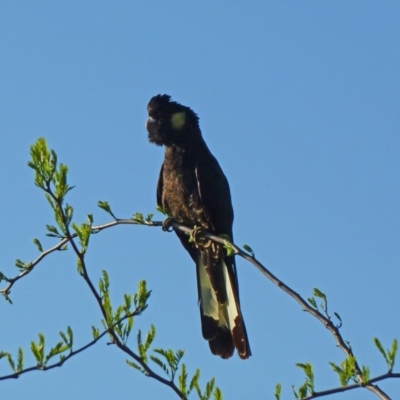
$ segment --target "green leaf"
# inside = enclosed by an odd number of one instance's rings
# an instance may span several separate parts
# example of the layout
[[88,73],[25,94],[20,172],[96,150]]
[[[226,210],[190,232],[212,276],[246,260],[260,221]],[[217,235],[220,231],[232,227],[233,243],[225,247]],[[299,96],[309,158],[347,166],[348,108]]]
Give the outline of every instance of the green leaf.
[[151,294],[151,291],[148,291],[146,285],[146,281],[143,280],[138,283],[138,289],[137,293],[134,294],[133,299],[137,314],[140,315],[147,307],[147,301]]
[[44,334],[40,333],[38,334],[39,338],[39,339],[38,343],[37,343],[33,341],[31,343],[31,350],[37,362],[38,366],[42,367],[45,365],[44,358],[44,353],[45,339]]
[[28,265],[22,261],[18,259],[15,262],[15,266],[20,269],[26,269],[26,265]]
[[16,370],[15,364],[12,358],[11,354],[7,353],[3,353],[7,359],[8,362],[12,370],[15,372]]
[[108,202],[106,201],[98,201],[98,207],[109,213],[111,210],[111,209]]
[[10,304],[13,304],[10,298],[7,293],[3,292],[2,294],[7,302]]
[[375,337],[374,340],[374,342],[376,346],[380,352],[383,356],[387,364],[389,364],[389,361],[385,351],[381,343],[378,338]]
[[104,284],[102,280],[100,278],[99,283],[99,287],[100,295],[101,295],[103,294],[105,290],[104,289]]
[[307,397],[308,393],[308,388],[307,383],[304,383],[300,388],[299,386],[298,394],[300,399],[305,399],[303,398]]
[[195,373],[192,378],[189,386],[190,392],[193,388],[198,387],[198,384],[200,376],[200,370],[198,369],[196,369]]
[[313,295],[324,300],[326,303],[326,295],[317,288],[314,288]]
[[66,205],[64,208],[65,221],[63,222],[63,226],[69,226],[73,217],[73,208],[71,205],[67,204]]
[[339,366],[332,362],[328,363],[330,364],[332,368],[336,373],[340,375],[342,373],[343,373],[342,367],[341,369]]
[[110,328],[113,324],[114,322],[113,317],[113,313],[111,301],[109,296],[108,287],[107,285],[107,289],[103,294],[102,299],[102,303],[105,314],[107,328]]
[[374,342],[376,346],[383,356],[387,364],[389,371],[390,372],[391,372],[394,366],[398,348],[398,343],[397,339],[394,339],[392,343],[392,348],[385,351],[381,343],[378,338],[374,338]]
[[255,257],[255,254],[253,250],[249,245],[245,244],[243,246],[244,250],[251,254],[252,257]]
[[131,316],[130,318],[129,316],[125,324],[123,332],[123,341],[125,345],[126,343],[128,338],[131,332],[133,325],[133,317]]
[[178,375],[179,389],[186,397],[187,394],[187,380],[188,376],[185,364],[182,364],[180,374]]
[[127,313],[128,312],[129,312],[131,308],[132,302],[131,296],[130,296],[126,294],[124,294],[125,309]]
[[[149,357],[160,366],[171,379],[173,381],[176,373],[178,369],[179,364],[184,354],[184,350],[178,350],[175,352],[170,349],[159,349],[159,348],[152,350],[156,353],[162,356],[166,360],[168,367],[158,358],[154,356]],[[146,347],[146,351],[147,349],[149,347]]]
[[76,263],[77,271],[79,274],[79,275],[83,276],[84,272],[82,261],[80,257],[77,257],[76,259]]
[[66,334],[63,331],[59,331],[59,334],[62,339],[64,343],[68,345],[69,343],[69,341]]
[[0,282],[4,280],[4,281],[9,282],[11,281],[10,278],[6,277],[0,270]]
[[311,297],[307,299],[309,303],[310,303],[313,308],[317,310],[318,308],[317,304],[315,300],[315,298]]
[[217,387],[216,387],[214,391],[214,400],[223,400],[223,398],[221,390]]
[[339,320],[340,326],[342,325],[342,320],[339,314],[335,312],[333,313],[338,320]]
[[145,221],[149,223],[152,222],[152,219],[154,215],[155,214],[149,213],[145,219]]
[[100,333],[98,328],[97,328],[93,326],[92,327],[92,335],[94,339],[97,339],[98,338]]
[[157,205],[156,208],[157,211],[169,217],[171,217],[171,215],[170,211],[166,208],[162,208],[161,206]]
[[68,191],[72,190],[73,187],[69,187],[67,183],[68,166],[64,165],[65,164],[60,164],[58,170],[56,170],[53,176],[52,182],[55,186],[55,192],[54,194],[56,199],[61,203],[62,203],[64,198]]
[[103,270],[102,272],[103,278],[105,289],[105,291],[108,291],[110,283],[109,282],[109,278],[108,274],[106,270]]
[[112,211],[110,206],[108,202],[106,201],[98,201],[98,207],[102,209],[112,216],[116,221],[117,219],[113,212]]
[[180,349],[175,352],[175,356],[174,358],[176,366],[179,364],[185,353],[185,351]]
[[55,227],[51,225],[46,225],[46,229],[51,233],[46,234],[46,236],[51,237],[64,238],[64,236],[59,233],[56,227]]
[[126,360],[126,362],[129,366],[138,370],[144,374],[144,375],[148,376],[148,372],[143,368],[139,365],[135,363],[128,360]]
[[73,336],[73,332],[70,326],[68,326],[67,329],[67,333],[69,341],[68,344],[71,348],[72,350],[73,345],[73,341],[74,337]]
[[349,356],[345,361],[344,363],[347,382],[351,379],[354,380],[355,380],[355,364],[356,360],[354,356]]
[[150,355],[150,359],[155,363],[161,368],[162,368],[164,372],[165,372],[167,376],[171,378],[171,372],[168,368],[165,363],[163,363],[160,359],[153,355]]
[[79,243],[81,247],[81,254],[85,254],[86,251],[89,243],[90,236],[92,231],[91,229],[91,225],[90,225],[86,223],[81,224],[80,226],[73,222],[72,227],[73,229],[77,235],[79,240]]
[[23,370],[24,362],[24,355],[23,350],[21,347],[18,349],[17,362],[17,366],[16,370],[17,372],[21,372]]
[[141,330],[138,330],[137,335],[137,342],[138,352],[140,357],[145,364],[147,364],[147,357],[146,350],[145,346],[143,346],[141,334]]
[[[65,195],[72,189],[67,182],[68,167],[64,164],[60,164],[57,170],[57,155],[54,150],[49,150],[44,138],[39,138],[31,147],[31,160],[28,164],[35,172],[35,184],[46,192],[46,197],[53,210],[56,222],[65,234],[64,224],[68,225],[72,217],[72,209],[69,205],[66,209],[62,210],[62,205]],[[50,233],[49,236],[54,236],[56,233]],[[61,214],[64,210],[64,215]]]
[[333,370],[339,375],[339,379],[341,384],[344,388],[348,383],[350,379],[356,381],[355,364],[356,360],[354,356],[350,356],[342,362],[340,367],[332,362],[330,362],[330,364]]
[[397,353],[398,349],[398,343],[397,339],[394,339],[392,343],[392,349],[390,350],[388,350],[388,355],[390,371],[393,369]]
[[142,213],[136,212],[135,212],[132,218],[133,221],[139,224],[145,224],[145,221]]
[[69,347],[68,345],[64,345],[63,342],[58,342],[49,352],[45,358],[45,364],[53,357],[64,352],[69,349]]
[[48,185],[52,179],[56,169],[57,163],[57,155],[53,150],[49,151],[47,144],[44,138],[40,138],[30,147],[31,159],[32,161],[28,161],[28,166],[35,170],[35,183],[39,188],[45,189]]
[[314,391],[314,376],[312,364],[308,363],[297,363],[296,366],[302,369],[304,372],[306,376],[306,381],[303,385],[299,390],[304,387],[306,389],[307,389],[305,393],[308,394],[308,388],[312,394]]
[[[203,398],[200,386],[198,383],[198,381],[197,381],[194,386],[194,387],[199,398],[199,399],[203,399]],[[200,373],[199,371],[199,375],[200,377]]]
[[231,244],[226,241],[224,241],[224,246],[223,246],[225,249],[228,256],[232,256],[235,255],[235,251],[232,246]]
[[40,242],[36,237],[35,239],[34,237],[33,242],[37,247],[40,252],[43,252],[43,250],[42,246]]
[[211,378],[209,382],[207,382],[205,392],[205,398],[206,400],[210,399],[211,396],[215,385],[215,378]]
[[364,384],[366,384],[370,379],[370,369],[367,367],[363,365],[362,366],[362,379]]
[[280,398],[281,394],[281,385],[279,382],[276,386],[275,391],[275,396],[276,400],[280,400],[281,396]]

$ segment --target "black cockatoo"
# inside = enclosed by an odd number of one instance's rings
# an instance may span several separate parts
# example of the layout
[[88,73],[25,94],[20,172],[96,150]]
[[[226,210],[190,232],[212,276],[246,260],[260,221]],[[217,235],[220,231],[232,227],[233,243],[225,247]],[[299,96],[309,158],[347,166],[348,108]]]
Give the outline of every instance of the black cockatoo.
[[[165,157],[160,172],[157,190],[157,204],[178,222],[190,227],[201,227],[216,235],[227,235],[233,241],[232,228],[234,215],[231,200],[229,184],[219,164],[208,148],[202,136],[199,126],[199,117],[189,108],[171,100],[167,94],[153,96],[148,105],[149,117],[146,124],[149,142],[165,146]],[[189,253],[196,265],[199,302],[203,337],[208,341],[212,353],[226,359],[232,356],[235,347],[241,359],[247,359],[251,354],[249,343],[239,301],[238,281],[234,256],[228,256],[222,244],[205,240],[189,241],[189,236],[180,231],[175,230],[184,247]]]

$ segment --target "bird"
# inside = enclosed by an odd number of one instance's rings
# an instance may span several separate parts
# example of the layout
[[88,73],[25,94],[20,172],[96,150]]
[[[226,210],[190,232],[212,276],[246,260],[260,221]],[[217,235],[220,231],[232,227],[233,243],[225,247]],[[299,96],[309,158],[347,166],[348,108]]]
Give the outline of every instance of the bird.
[[[229,184],[217,160],[210,151],[203,138],[200,128],[198,115],[190,108],[172,100],[168,94],[160,94],[151,98],[147,106],[148,116],[146,127],[150,143],[165,147],[164,160],[161,167],[157,187],[157,205],[168,215],[178,222],[193,229],[203,229],[214,235],[223,235],[233,242],[232,226],[234,217]],[[247,359],[251,354],[249,342],[240,306],[238,280],[235,259],[220,243],[205,239],[191,240],[187,234],[175,228],[176,234],[196,265],[198,295],[203,338],[208,341],[211,353],[225,359],[230,358],[236,350],[241,359]]]

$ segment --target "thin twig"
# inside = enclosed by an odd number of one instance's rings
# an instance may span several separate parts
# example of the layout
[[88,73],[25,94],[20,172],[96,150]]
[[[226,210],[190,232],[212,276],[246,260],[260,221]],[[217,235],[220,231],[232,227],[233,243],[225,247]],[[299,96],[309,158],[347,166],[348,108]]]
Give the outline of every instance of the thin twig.
[[[315,398],[343,392],[350,390],[355,389],[362,387],[362,385],[358,384],[352,384],[344,387],[340,387],[328,390],[317,392],[315,392],[311,395],[304,398],[303,400],[311,400]],[[389,372],[387,373],[374,378],[369,379],[369,383],[373,383],[387,379],[392,378],[400,378],[400,373],[395,373]],[[382,398],[387,398],[390,400],[390,397],[384,397]]]
[[25,373],[37,370],[40,371],[44,371],[52,369],[58,367],[62,366],[66,361],[90,347],[97,343],[100,339],[110,332],[116,325],[128,318],[136,316],[140,313],[136,310],[124,316],[114,323],[112,327],[105,330],[97,337],[90,342],[85,345],[77,350],[71,352],[66,356],[58,362],[47,366],[39,366],[39,365],[32,367],[27,368],[9,375],[0,376],[0,380],[13,379],[19,378],[19,376]]

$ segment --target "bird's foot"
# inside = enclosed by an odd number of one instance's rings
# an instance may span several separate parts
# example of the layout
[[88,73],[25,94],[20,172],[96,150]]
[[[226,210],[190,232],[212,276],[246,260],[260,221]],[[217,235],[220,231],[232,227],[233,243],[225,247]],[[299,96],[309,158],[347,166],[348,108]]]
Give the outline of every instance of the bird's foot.
[[204,237],[205,230],[202,226],[198,226],[193,229],[193,230],[191,234],[191,239],[194,243],[197,248],[207,248],[212,244],[211,240]]
[[162,230],[168,232],[174,231],[173,230],[172,225],[175,220],[171,217],[169,217],[165,219],[162,224]]

